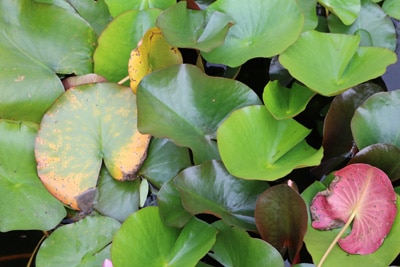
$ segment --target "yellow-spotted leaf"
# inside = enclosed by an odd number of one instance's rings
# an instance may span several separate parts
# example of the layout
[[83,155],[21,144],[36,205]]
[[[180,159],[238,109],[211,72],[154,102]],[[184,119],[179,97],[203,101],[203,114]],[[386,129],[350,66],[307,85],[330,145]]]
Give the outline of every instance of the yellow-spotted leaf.
[[137,129],[136,98],[129,88],[110,83],[100,83],[82,85],[68,90],[60,97],[46,113],[42,120],[36,141],[35,153],[39,177],[48,190],[57,198],[66,205],[77,210],[90,211],[95,197],[97,181],[103,160],[111,176],[118,180],[132,180],[136,177],[136,173],[145,159],[150,136],[140,134]]
[[157,27],[153,27],[146,32],[136,49],[132,50],[128,64],[128,69],[130,80],[130,86],[133,92],[136,94],[137,86],[143,77],[154,70],[169,66],[175,64],[179,64],[183,63],[182,56],[178,48],[171,46],[166,40],[161,30]]

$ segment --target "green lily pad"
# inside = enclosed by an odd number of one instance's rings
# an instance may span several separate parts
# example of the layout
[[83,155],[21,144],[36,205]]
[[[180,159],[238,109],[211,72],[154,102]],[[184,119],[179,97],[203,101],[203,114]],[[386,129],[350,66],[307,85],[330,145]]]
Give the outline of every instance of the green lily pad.
[[400,20],[400,2],[397,0],[385,0],[383,3],[382,8],[388,15],[398,20]]
[[345,25],[349,25],[353,23],[356,19],[359,13],[361,8],[361,4],[360,1],[362,0],[345,0],[347,1],[339,0],[318,0],[318,2],[322,5],[328,10],[330,11],[341,19]]
[[229,174],[221,162],[217,161],[208,161],[200,165],[188,168],[177,175],[174,179],[175,184],[182,197],[182,203],[186,210],[193,214],[197,214],[204,213],[211,214],[223,219],[226,223],[246,229],[255,231],[256,229],[254,218],[254,214],[255,204],[258,197],[263,191],[269,187],[268,183],[261,181],[252,181],[239,179]]
[[[202,56],[208,61],[214,63],[224,64],[232,67],[236,67],[241,65],[251,58],[262,57],[271,57],[280,53],[294,43],[303,29],[304,21],[304,17],[302,11],[295,0],[272,0],[268,1],[258,0],[253,0],[251,5],[241,0],[219,0],[208,6],[207,11],[211,13],[216,11],[224,13],[231,17],[235,24],[230,28],[224,44],[216,48],[209,52],[202,52]],[[279,38],[279,42],[275,41]]]
[[111,218],[97,215],[95,216],[89,216],[78,222],[63,226],[55,230],[42,244],[38,252],[36,259],[36,266],[72,266],[70,267],[86,266],[91,267],[100,266],[106,258],[110,258],[110,244],[114,235],[120,227],[120,223]]
[[228,114],[234,110],[244,106],[261,103],[258,97],[248,86],[231,79],[208,77],[200,69],[192,65],[184,65],[173,66],[155,71],[144,77],[139,85],[137,92],[138,118],[138,126],[141,132],[150,134],[157,137],[166,137],[172,140],[177,145],[188,147],[193,151],[194,160],[197,165],[206,160],[219,158],[215,137],[217,127]]
[[154,9],[154,8],[163,10],[168,8],[176,3],[176,0],[138,0],[132,1],[110,0],[104,0],[108,6],[111,13],[113,17],[116,17],[121,14],[127,11],[132,10],[139,10]]
[[42,120],[36,143],[35,152],[38,164],[37,168],[39,176],[48,190],[61,201],[72,208],[84,211],[90,210],[95,196],[95,190],[103,158],[108,171],[117,180],[133,180],[145,158],[150,136],[139,134],[136,125],[136,109],[135,96],[129,88],[110,83],[93,84],[83,85],[67,90],[46,113]]
[[300,7],[304,15],[305,21],[304,19],[304,24],[303,31],[313,30],[317,27],[318,23],[318,18],[316,10],[317,0],[298,0],[299,7]]
[[139,196],[140,178],[133,181],[126,181],[122,182],[112,178],[112,177],[104,166],[101,169],[97,186],[98,189],[94,203],[93,208],[102,214],[113,218],[121,222],[122,222],[131,214],[135,212],[139,209]]
[[303,33],[295,43],[280,55],[279,59],[282,65],[288,69],[291,75],[313,90],[320,94],[327,96],[337,95],[351,87],[379,76],[385,73],[387,66],[396,62],[396,54],[388,49],[377,47],[359,47],[360,36],[347,35],[343,34],[323,33],[315,31],[309,31]]
[[186,267],[195,266],[198,261],[208,252],[215,242],[217,231],[210,225],[193,217],[182,229],[169,227],[164,225],[160,217],[158,207],[146,207],[131,215],[123,224],[120,229],[116,234],[113,241],[111,250],[113,267],[134,266],[141,266],[156,267],[163,266],[180,267],[184,266]]
[[304,138],[311,132],[293,119],[277,120],[272,116],[264,106],[248,106],[235,111],[222,123],[218,130],[217,137],[219,150],[223,161],[226,167],[232,175],[246,179],[254,179],[272,181],[276,180],[290,173],[293,169],[302,167],[318,165],[322,157],[323,152],[322,148],[317,151],[308,145]]
[[128,76],[128,63],[131,50],[135,49],[138,43],[147,30],[154,26],[156,19],[161,12],[159,9],[148,9],[143,11],[137,10],[133,10],[125,12],[113,20],[101,34],[98,40],[98,45],[93,56],[95,73],[102,75],[110,82],[118,82],[127,76]]
[[306,205],[300,195],[286,184],[281,184],[272,187],[263,192],[258,198],[255,211],[255,219],[258,231],[263,239],[264,240],[276,248],[283,257],[288,253],[290,261],[293,261],[303,245],[303,239],[307,229],[307,219],[308,221]]
[[[396,218],[389,233],[386,237],[381,247],[374,253],[367,255],[361,255],[349,254],[343,250],[336,244],[331,251],[323,266],[329,267],[340,266],[345,262],[347,266],[389,266],[392,261],[397,257],[400,252],[400,244],[398,241],[398,237],[400,233],[400,217],[396,215]],[[314,229],[311,225],[311,219],[309,209],[310,204],[314,197],[318,192],[326,189],[326,186],[319,182],[315,182],[305,190],[302,194],[308,208],[308,228],[304,239],[307,249],[311,255],[315,264],[319,263],[323,255],[340,230],[340,228],[333,229],[329,231],[322,231]],[[397,195],[397,211],[400,207],[400,197]]]
[[293,84],[292,88],[287,88],[280,85],[278,81],[270,81],[264,89],[263,96],[263,100],[265,105],[271,114],[278,120],[283,119],[291,118],[297,115],[301,112],[304,111],[308,103],[315,94],[316,93],[308,89],[308,88],[297,83]]
[[0,221],[0,231],[5,232],[13,230],[28,229],[49,230],[55,227],[65,217],[66,212],[62,204],[51,195],[45,188],[37,175],[34,154],[34,143],[38,128],[38,125],[34,123],[9,121],[0,119]]
[[231,18],[226,14],[219,12],[215,12],[210,14],[205,10],[191,10],[186,7],[186,1],[182,1],[168,9],[159,16],[156,23],[163,33],[168,42],[173,46],[184,48],[193,48],[208,52],[224,43],[224,41],[230,27],[233,23]]
[[343,24],[339,18],[334,15],[330,15],[328,19],[328,25],[331,32],[335,33],[356,34],[361,37],[360,46],[371,46],[384,47],[394,51],[396,48],[396,33],[395,28],[391,20],[380,7],[380,6],[368,0],[361,0],[361,10],[355,21],[350,25]]
[[[96,41],[96,35],[92,28],[77,14],[55,6],[39,3],[30,0],[0,1],[0,52],[1,56],[0,65],[0,91],[1,97],[0,118],[21,121],[31,121],[39,123],[44,113],[64,90],[57,74],[70,74],[74,73],[78,75],[92,72],[93,64],[91,59]],[[71,43],[71,36],[80,36],[83,38],[75,38]],[[46,38],[42,38],[45,32]]]
[[399,133],[400,125],[400,121],[398,116],[400,113],[400,90],[396,90],[394,91],[377,93],[366,100],[361,106],[357,108],[351,122],[351,129],[356,143],[359,149],[361,149],[373,144],[382,143],[392,144],[400,149],[400,137]]
[[218,231],[217,240],[209,255],[224,266],[252,267],[259,266],[275,266],[273,267],[285,266],[282,257],[276,249],[268,243],[262,240],[250,237],[248,233],[241,228],[229,226],[222,221],[218,221],[212,224]]

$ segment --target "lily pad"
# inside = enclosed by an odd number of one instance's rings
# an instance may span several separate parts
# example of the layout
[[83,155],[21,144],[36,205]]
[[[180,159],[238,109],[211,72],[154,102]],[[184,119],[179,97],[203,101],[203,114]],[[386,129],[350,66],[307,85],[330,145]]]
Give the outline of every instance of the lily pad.
[[200,69],[192,65],[177,65],[155,71],[144,77],[139,85],[137,93],[138,117],[138,126],[141,132],[150,134],[157,137],[166,137],[172,140],[177,145],[188,147],[192,150],[195,163],[199,164],[207,160],[220,158],[215,140],[217,127],[226,116],[234,110],[244,106],[260,103],[258,96],[248,87],[242,83],[229,79],[206,76]]
[[398,129],[400,129],[400,121],[398,117],[400,113],[400,90],[396,90],[394,91],[377,93],[366,100],[361,106],[357,108],[351,122],[351,128],[357,146],[361,149],[370,145],[378,143],[385,143],[394,145],[400,149],[400,137]]
[[285,184],[281,184],[272,187],[263,192],[258,198],[255,211],[255,220],[258,231],[263,239],[264,240],[273,246],[284,256],[288,253],[290,261],[293,261],[303,245],[303,239],[307,229],[307,208],[301,196],[294,190]]
[[308,89],[308,88],[297,83],[293,84],[292,88],[287,88],[280,85],[278,81],[270,81],[264,89],[263,96],[263,100],[265,105],[271,114],[278,120],[283,119],[291,118],[297,115],[305,109],[308,103],[315,94],[316,93]]
[[237,227],[232,227],[226,224],[222,221],[218,221],[212,224],[218,231],[217,240],[209,255],[224,266],[270,266],[279,267],[284,265],[283,259],[277,250],[268,243],[262,240],[250,237],[246,231]]
[[[216,11],[224,13],[230,16],[233,20],[234,24],[230,29],[223,45],[216,48],[209,52],[202,52],[202,56],[209,62],[223,64],[232,67],[236,67],[241,65],[252,58],[261,57],[271,57],[280,53],[294,43],[303,29],[304,21],[304,17],[302,11],[295,0],[272,0],[268,1],[258,0],[253,0],[251,5],[241,0],[219,0],[208,6],[207,11],[211,13]],[[275,41],[279,38],[279,42]]]
[[128,76],[128,62],[131,51],[136,48],[140,40],[148,29],[155,26],[156,19],[161,12],[159,9],[149,9],[145,10],[133,10],[125,12],[113,20],[101,34],[98,40],[98,45],[93,56],[95,73],[104,76],[109,82],[118,82]]
[[84,211],[91,209],[98,177],[103,158],[108,171],[117,180],[133,180],[145,158],[150,136],[139,134],[136,125],[136,110],[135,97],[129,88],[110,83],[84,85],[67,90],[46,113],[42,120],[41,125],[36,141],[35,153],[38,164],[37,168],[39,176],[48,190],[61,201],[72,208]]
[[104,0],[108,6],[111,13],[113,17],[116,17],[121,14],[127,11],[132,10],[137,10],[156,9],[160,9],[164,10],[173,5],[176,3],[176,0],[138,0],[132,1],[110,0]]
[[350,25],[346,25],[341,22],[339,18],[334,15],[330,15],[328,19],[328,25],[331,32],[337,33],[355,34],[361,36],[360,45],[363,46],[374,46],[387,48],[393,51],[396,49],[396,32],[392,21],[383,11],[380,6],[368,0],[361,0],[361,10],[355,21]]
[[94,267],[100,266],[106,258],[110,258],[110,244],[114,235],[120,227],[120,223],[111,218],[97,215],[95,216],[89,216],[78,222],[66,225],[58,228],[43,242],[38,252],[36,259],[36,266],[69,266],[74,267],[83,266]]
[[38,128],[38,125],[34,123],[9,121],[0,119],[0,221],[0,231],[5,232],[13,230],[28,229],[51,230],[65,217],[66,212],[62,204],[51,195],[45,188],[37,175],[34,154],[34,143]]
[[317,2],[317,0],[298,0],[299,7],[300,7],[304,15],[304,24],[303,31],[313,30],[317,27],[318,23],[318,18],[316,10]]
[[316,92],[325,96],[331,96],[336,95],[346,90],[351,87],[379,76],[385,73],[387,66],[396,62],[396,54],[388,49],[377,47],[360,47],[360,37],[351,35],[327,33],[323,33],[315,31],[309,31],[303,33],[294,44],[282,53],[279,58],[281,64],[288,69],[291,75]]
[[335,172],[335,178],[330,185],[328,190],[320,192],[315,196],[310,206],[311,215],[313,220],[312,225],[315,229],[328,230],[344,226],[343,231],[352,224],[352,229],[350,234],[338,240],[339,246],[348,253],[365,255],[373,253],[380,247],[391,228],[397,213],[396,200],[396,194],[390,180],[384,172],[377,168],[367,164],[358,163],[349,165],[342,169]]
[[[44,113],[64,90],[57,74],[75,74],[79,75],[93,72],[93,64],[91,59],[96,41],[96,35],[92,28],[77,14],[55,6],[39,3],[29,0],[6,0],[0,2],[0,54],[2,55],[0,63],[0,92],[2,97],[0,108],[0,118],[21,121],[31,121],[39,123]],[[71,43],[71,36],[82,36]],[[46,33],[46,38],[43,38],[43,33]]]
[[398,20],[400,20],[400,2],[397,0],[385,0],[383,3],[382,8],[388,15]]
[[116,234],[113,241],[111,250],[113,267],[134,266],[146,266],[150,267],[169,266],[174,267],[189,266],[195,266],[214,244],[217,231],[210,225],[193,217],[182,229],[169,227],[164,224],[160,217],[158,207],[146,207],[131,215],[123,224],[120,229]]
[[229,29],[233,23],[231,18],[225,14],[217,11],[210,14],[205,10],[195,10],[187,9],[186,5],[186,1],[182,1],[168,9],[159,16],[156,23],[159,28],[161,29],[169,43],[174,46],[184,48],[193,48],[208,52],[217,47],[223,44]]
[[308,166],[318,165],[322,157],[323,149],[316,150],[308,145],[304,138],[311,132],[293,119],[277,120],[269,113],[265,106],[258,106],[256,105],[242,108],[233,112],[220,126],[217,133],[218,147],[223,161],[227,169],[232,175],[246,179],[254,179],[272,181],[276,180],[290,173],[293,169]]
[[128,64],[128,69],[130,80],[130,86],[134,93],[136,94],[137,87],[142,78],[149,73],[155,70],[172,65],[183,63],[182,55],[176,47],[172,47],[166,40],[163,33],[157,27],[153,27],[146,32],[138,45],[136,49],[132,50]]
[[270,186],[265,182],[239,179],[229,174],[221,162],[217,161],[208,161],[200,165],[188,168],[181,172],[174,178],[174,182],[182,198],[182,203],[186,210],[195,215],[196,214],[204,213],[211,214],[223,219],[226,223],[250,230],[256,230],[254,218],[254,210],[257,197]]
[[361,0],[345,0],[347,1],[339,0],[318,0],[318,2],[322,5],[328,10],[330,11],[336,15],[342,20],[345,25],[349,25],[353,23],[356,19],[360,11],[361,7]]

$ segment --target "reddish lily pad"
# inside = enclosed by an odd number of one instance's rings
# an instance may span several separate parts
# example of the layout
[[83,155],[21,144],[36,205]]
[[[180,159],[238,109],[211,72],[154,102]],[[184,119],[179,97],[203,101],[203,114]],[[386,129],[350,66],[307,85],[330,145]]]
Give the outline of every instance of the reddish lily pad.
[[385,173],[379,169],[367,164],[351,164],[340,170],[335,173],[335,179],[330,185],[329,189],[318,193],[314,198],[311,204],[310,209],[313,220],[312,225],[315,229],[326,230],[344,226],[344,230],[339,233],[340,236],[352,221],[352,230],[350,234],[338,241],[339,246],[348,253],[365,255],[375,252],[382,244],[386,236],[390,231],[397,213],[396,200],[396,194],[389,179]]

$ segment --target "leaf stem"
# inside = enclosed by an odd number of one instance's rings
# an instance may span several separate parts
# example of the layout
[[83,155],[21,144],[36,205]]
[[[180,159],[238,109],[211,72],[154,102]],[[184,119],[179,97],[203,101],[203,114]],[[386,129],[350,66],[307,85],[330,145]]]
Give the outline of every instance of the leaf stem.
[[129,75],[125,77],[116,84],[119,84],[120,85],[124,83],[130,79]]
[[353,212],[352,213],[350,217],[335,238],[331,243],[327,250],[326,250],[317,267],[321,267],[330,253],[333,248],[344,233],[349,226],[350,224],[353,220],[356,214],[357,213]]

